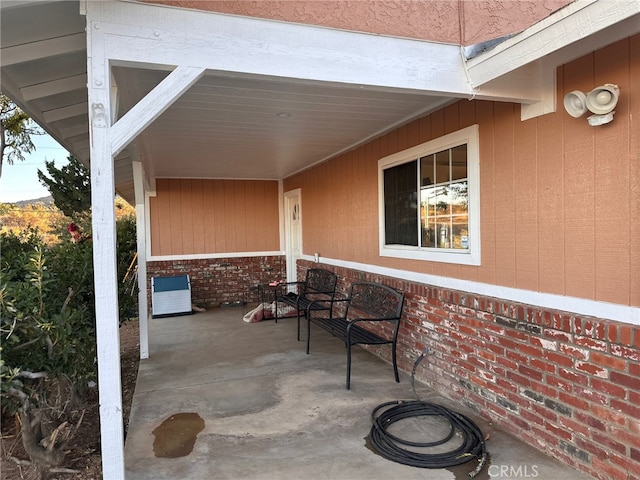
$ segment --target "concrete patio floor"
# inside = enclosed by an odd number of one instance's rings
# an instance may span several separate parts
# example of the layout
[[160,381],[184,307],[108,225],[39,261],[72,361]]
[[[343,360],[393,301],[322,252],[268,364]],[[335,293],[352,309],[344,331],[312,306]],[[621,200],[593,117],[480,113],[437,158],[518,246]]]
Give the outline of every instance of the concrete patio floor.
[[[384,459],[367,447],[372,410],[384,401],[415,400],[409,375],[401,374],[400,384],[395,383],[391,366],[360,348],[354,350],[351,391],[345,389],[346,357],[344,345],[323,331],[312,326],[311,355],[305,355],[305,342],[296,342],[296,320],[267,321],[251,324],[242,321],[243,308],[215,309],[193,315],[150,320],[150,358],[141,362],[130,417],[125,449],[126,480],[228,479],[305,480],[328,479],[358,480],[464,479],[477,466],[476,460],[451,469],[425,469],[407,466]],[[449,401],[423,385],[417,385],[421,400],[440,404],[471,417],[485,434],[491,434],[486,446],[490,455],[488,464],[476,478],[521,478],[581,480],[587,476],[537,451],[479,418],[462,405]],[[185,413],[202,419],[191,453],[175,458],[156,457],[154,447],[159,451],[163,438],[157,429],[167,418]],[[420,430],[439,439],[446,426],[435,417],[426,424],[412,420],[396,423],[394,433],[403,437],[403,428]],[[175,432],[168,435],[169,440],[178,436]]]

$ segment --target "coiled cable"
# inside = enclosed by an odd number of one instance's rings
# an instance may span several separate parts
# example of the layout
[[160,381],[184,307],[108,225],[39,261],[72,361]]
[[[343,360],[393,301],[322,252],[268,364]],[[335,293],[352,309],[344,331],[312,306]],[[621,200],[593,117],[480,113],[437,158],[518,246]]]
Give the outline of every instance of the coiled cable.
[[[479,464],[469,475],[472,479],[481,471],[487,460],[487,453],[484,437],[479,427],[465,415],[436,404],[421,401],[416,393],[414,380],[416,368],[427,353],[426,350],[416,361],[413,368],[411,381],[413,390],[419,400],[411,401],[391,401],[380,404],[372,411],[372,425],[370,433],[370,441],[375,450],[384,458],[402,464],[423,468],[444,468],[459,465],[479,458]],[[410,441],[391,434],[388,430],[390,426],[399,421],[414,417],[433,417],[435,416],[447,419],[450,426],[448,433],[441,439],[429,442]],[[463,439],[458,446],[448,451],[436,453],[419,452],[411,450],[404,447],[430,448],[445,444],[455,436],[457,431]]]

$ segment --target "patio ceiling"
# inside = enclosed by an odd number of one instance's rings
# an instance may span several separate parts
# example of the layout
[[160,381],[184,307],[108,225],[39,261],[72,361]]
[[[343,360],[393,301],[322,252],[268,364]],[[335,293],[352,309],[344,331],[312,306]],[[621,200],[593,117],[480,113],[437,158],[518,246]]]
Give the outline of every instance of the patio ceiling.
[[[623,29],[610,14],[597,37],[585,35],[570,45],[546,42],[536,57],[524,57],[517,49],[527,48],[525,42],[512,40],[502,44],[498,53],[482,54],[469,62],[469,70],[485,83],[473,93],[457,86],[446,92],[442,86],[425,85],[424,90],[412,88],[380,88],[347,82],[317,81],[273,74],[273,68],[265,65],[263,73],[210,69],[115,158],[116,190],[130,202],[134,197],[132,160],[142,160],[149,182],[162,177],[249,179],[281,179],[357,146],[380,134],[459,99],[471,97],[530,103],[543,99],[544,91],[553,93],[548,109],[555,109],[555,83],[551,81],[555,67],[565,61],[638,30],[637,11],[635,17],[625,18]],[[10,97],[71,153],[88,165],[90,153],[88,116],[86,22],[79,1],[3,0],[1,6],[2,92]],[[122,61],[113,63],[112,71],[114,84],[117,89],[116,121],[165,78],[173,67]],[[509,56],[510,48],[519,62],[510,67],[502,61]],[[462,79],[449,72],[442,72],[454,85]],[[165,7],[136,6],[156,10]],[[454,67],[461,72],[460,60]]]
[[[281,179],[351,148],[370,138],[452,101],[450,97],[376,90],[268,76],[209,72],[117,156],[115,162],[116,187],[119,193],[128,200],[133,200],[133,180],[130,162],[135,159],[154,159],[145,163],[145,169],[150,177],[254,179]],[[87,71],[85,21],[78,1],[3,1],[1,14],[2,58],[2,91],[15,101],[52,136],[71,153],[88,165],[90,152],[87,95]],[[118,118],[124,114],[168,75],[169,71],[143,68],[113,67],[113,75],[118,91]]]

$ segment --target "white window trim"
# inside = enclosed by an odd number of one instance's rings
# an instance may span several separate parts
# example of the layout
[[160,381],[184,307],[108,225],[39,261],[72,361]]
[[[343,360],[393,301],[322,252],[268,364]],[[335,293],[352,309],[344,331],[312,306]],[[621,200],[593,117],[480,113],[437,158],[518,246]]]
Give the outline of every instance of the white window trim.
[[[480,180],[479,157],[479,129],[477,124],[382,158],[378,162],[379,225],[379,256],[470,265],[481,265],[480,232]],[[460,145],[467,143],[467,162],[469,190],[469,249],[464,251],[428,249],[419,247],[396,245],[385,245],[384,170],[411,161],[415,161],[424,156]]]

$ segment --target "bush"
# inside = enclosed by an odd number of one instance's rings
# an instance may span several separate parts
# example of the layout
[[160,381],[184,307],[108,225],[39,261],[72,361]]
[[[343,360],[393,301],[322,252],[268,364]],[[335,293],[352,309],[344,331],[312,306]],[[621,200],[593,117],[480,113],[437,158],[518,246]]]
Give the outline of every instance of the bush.
[[[62,241],[52,246],[45,246],[37,231],[31,230],[18,235],[11,233],[1,234],[2,250],[2,264],[0,272],[0,306],[2,341],[2,392],[4,398],[11,386],[36,399],[41,397],[28,390],[34,386],[25,381],[32,373],[39,372],[50,378],[64,376],[74,385],[83,386],[97,378],[95,324],[95,303],[92,241],[86,240],[74,243],[65,235]],[[122,282],[135,256],[136,240],[135,220],[130,217],[117,221],[118,255],[118,273],[120,324],[137,315],[137,285],[134,274],[129,282]],[[20,406],[13,395],[13,402],[3,402],[3,407],[13,411]]]
[[[0,372],[3,413],[20,413],[23,444],[32,461],[40,466],[53,467],[60,465],[64,458],[64,444],[82,422],[82,413],[76,408],[78,395],[84,391],[89,382],[97,380],[95,308],[94,302],[93,253],[90,236],[76,237],[74,242],[68,234],[62,235],[62,241],[52,246],[45,245],[36,231],[32,230],[22,234],[4,233],[0,235],[3,251],[0,273],[0,329],[2,336]],[[117,221],[118,249],[117,255],[120,314],[120,323],[136,315],[137,285],[135,281],[123,282],[124,276],[132,267],[135,256],[136,240],[135,220],[131,217]]]

